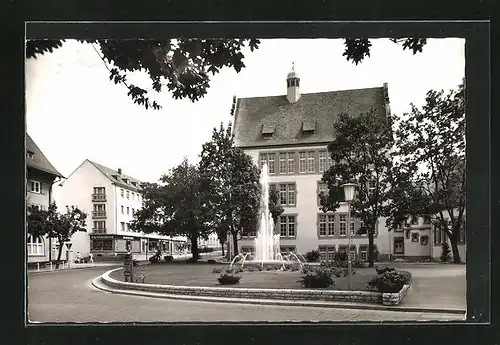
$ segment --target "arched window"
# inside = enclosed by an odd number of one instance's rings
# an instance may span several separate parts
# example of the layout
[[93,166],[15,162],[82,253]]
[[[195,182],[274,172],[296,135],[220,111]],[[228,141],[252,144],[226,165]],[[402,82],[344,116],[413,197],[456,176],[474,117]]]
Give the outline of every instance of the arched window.
[[32,236],[33,235],[28,235],[27,242],[27,252],[29,256],[42,256],[45,254],[44,251],[44,244],[43,240],[40,236],[36,237]]

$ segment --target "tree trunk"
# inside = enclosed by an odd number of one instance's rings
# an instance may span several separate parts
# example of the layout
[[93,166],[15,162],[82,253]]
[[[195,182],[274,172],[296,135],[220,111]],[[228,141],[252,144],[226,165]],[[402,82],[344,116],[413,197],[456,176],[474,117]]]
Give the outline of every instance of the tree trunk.
[[[59,267],[59,263],[61,259],[62,251],[63,247],[63,243],[60,239],[59,241],[59,245],[58,254],[56,265],[56,269],[60,268]],[[70,259],[69,256],[68,259]]]
[[237,256],[238,254],[238,244],[237,233],[235,232],[231,232],[233,241],[233,258]]
[[225,254],[224,253],[224,242],[222,241],[220,241],[221,245],[222,252],[222,256],[223,258]]
[[372,268],[373,266],[374,268],[374,229],[372,229],[368,231],[368,238],[369,242],[368,249],[368,267]]
[[460,252],[459,254],[458,245],[458,239],[459,231],[460,229],[458,227],[458,231],[453,231],[453,232],[450,237],[449,235],[450,240],[453,257],[453,262],[457,264],[461,263]]
[[191,242],[191,247],[192,259],[193,261],[197,261],[200,257],[199,252],[197,239],[199,238],[197,236],[193,236],[190,238]]

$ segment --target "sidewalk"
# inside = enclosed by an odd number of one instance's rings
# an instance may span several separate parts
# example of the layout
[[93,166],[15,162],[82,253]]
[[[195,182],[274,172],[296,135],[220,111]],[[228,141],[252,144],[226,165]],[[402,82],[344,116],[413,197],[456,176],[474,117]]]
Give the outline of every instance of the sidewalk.
[[29,273],[48,272],[53,272],[57,271],[66,270],[81,269],[99,267],[104,267],[119,266],[123,264],[120,262],[99,262],[97,263],[82,263],[78,264],[76,263],[72,263],[68,264],[60,265],[58,269],[54,268],[56,267],[55,263],[52,267],[52,270],[50,267],[46,268],[36,269],[27,269],[28,274]]

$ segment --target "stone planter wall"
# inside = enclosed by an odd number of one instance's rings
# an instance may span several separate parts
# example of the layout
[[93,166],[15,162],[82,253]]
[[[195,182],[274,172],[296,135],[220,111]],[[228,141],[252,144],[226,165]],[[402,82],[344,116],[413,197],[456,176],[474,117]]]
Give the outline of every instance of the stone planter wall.
[[404,297],[408,291],[410,285],[404,285],[402,289],[399,292],[395,293],[383,293],[382,296],[382,304],[385,305],[392,305],[390,306],[398,305]]
[[298,300],[321,301],[353,302],[381,304],[383,301],[383,294],[378,292],[356,291],[319,290],[307,289],[259,289],[247,288],[213,287],[181,286],[148,284],[122,282],[114,279],[109,276],[113,270],[102,275],[101,278],[104,283],[116,289],[125,290],[134,290],[158,293],[194,296],[203,296],[233,298],[265,299],[278,300]]

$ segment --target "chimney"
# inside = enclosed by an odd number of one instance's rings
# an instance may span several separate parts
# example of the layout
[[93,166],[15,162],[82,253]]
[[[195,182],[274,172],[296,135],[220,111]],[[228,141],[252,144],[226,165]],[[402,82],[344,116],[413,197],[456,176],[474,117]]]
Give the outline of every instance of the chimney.
[[123,174],[122,173],[122,169],[121,168],[117,168],[119,169],[117,170],[119,175]]

